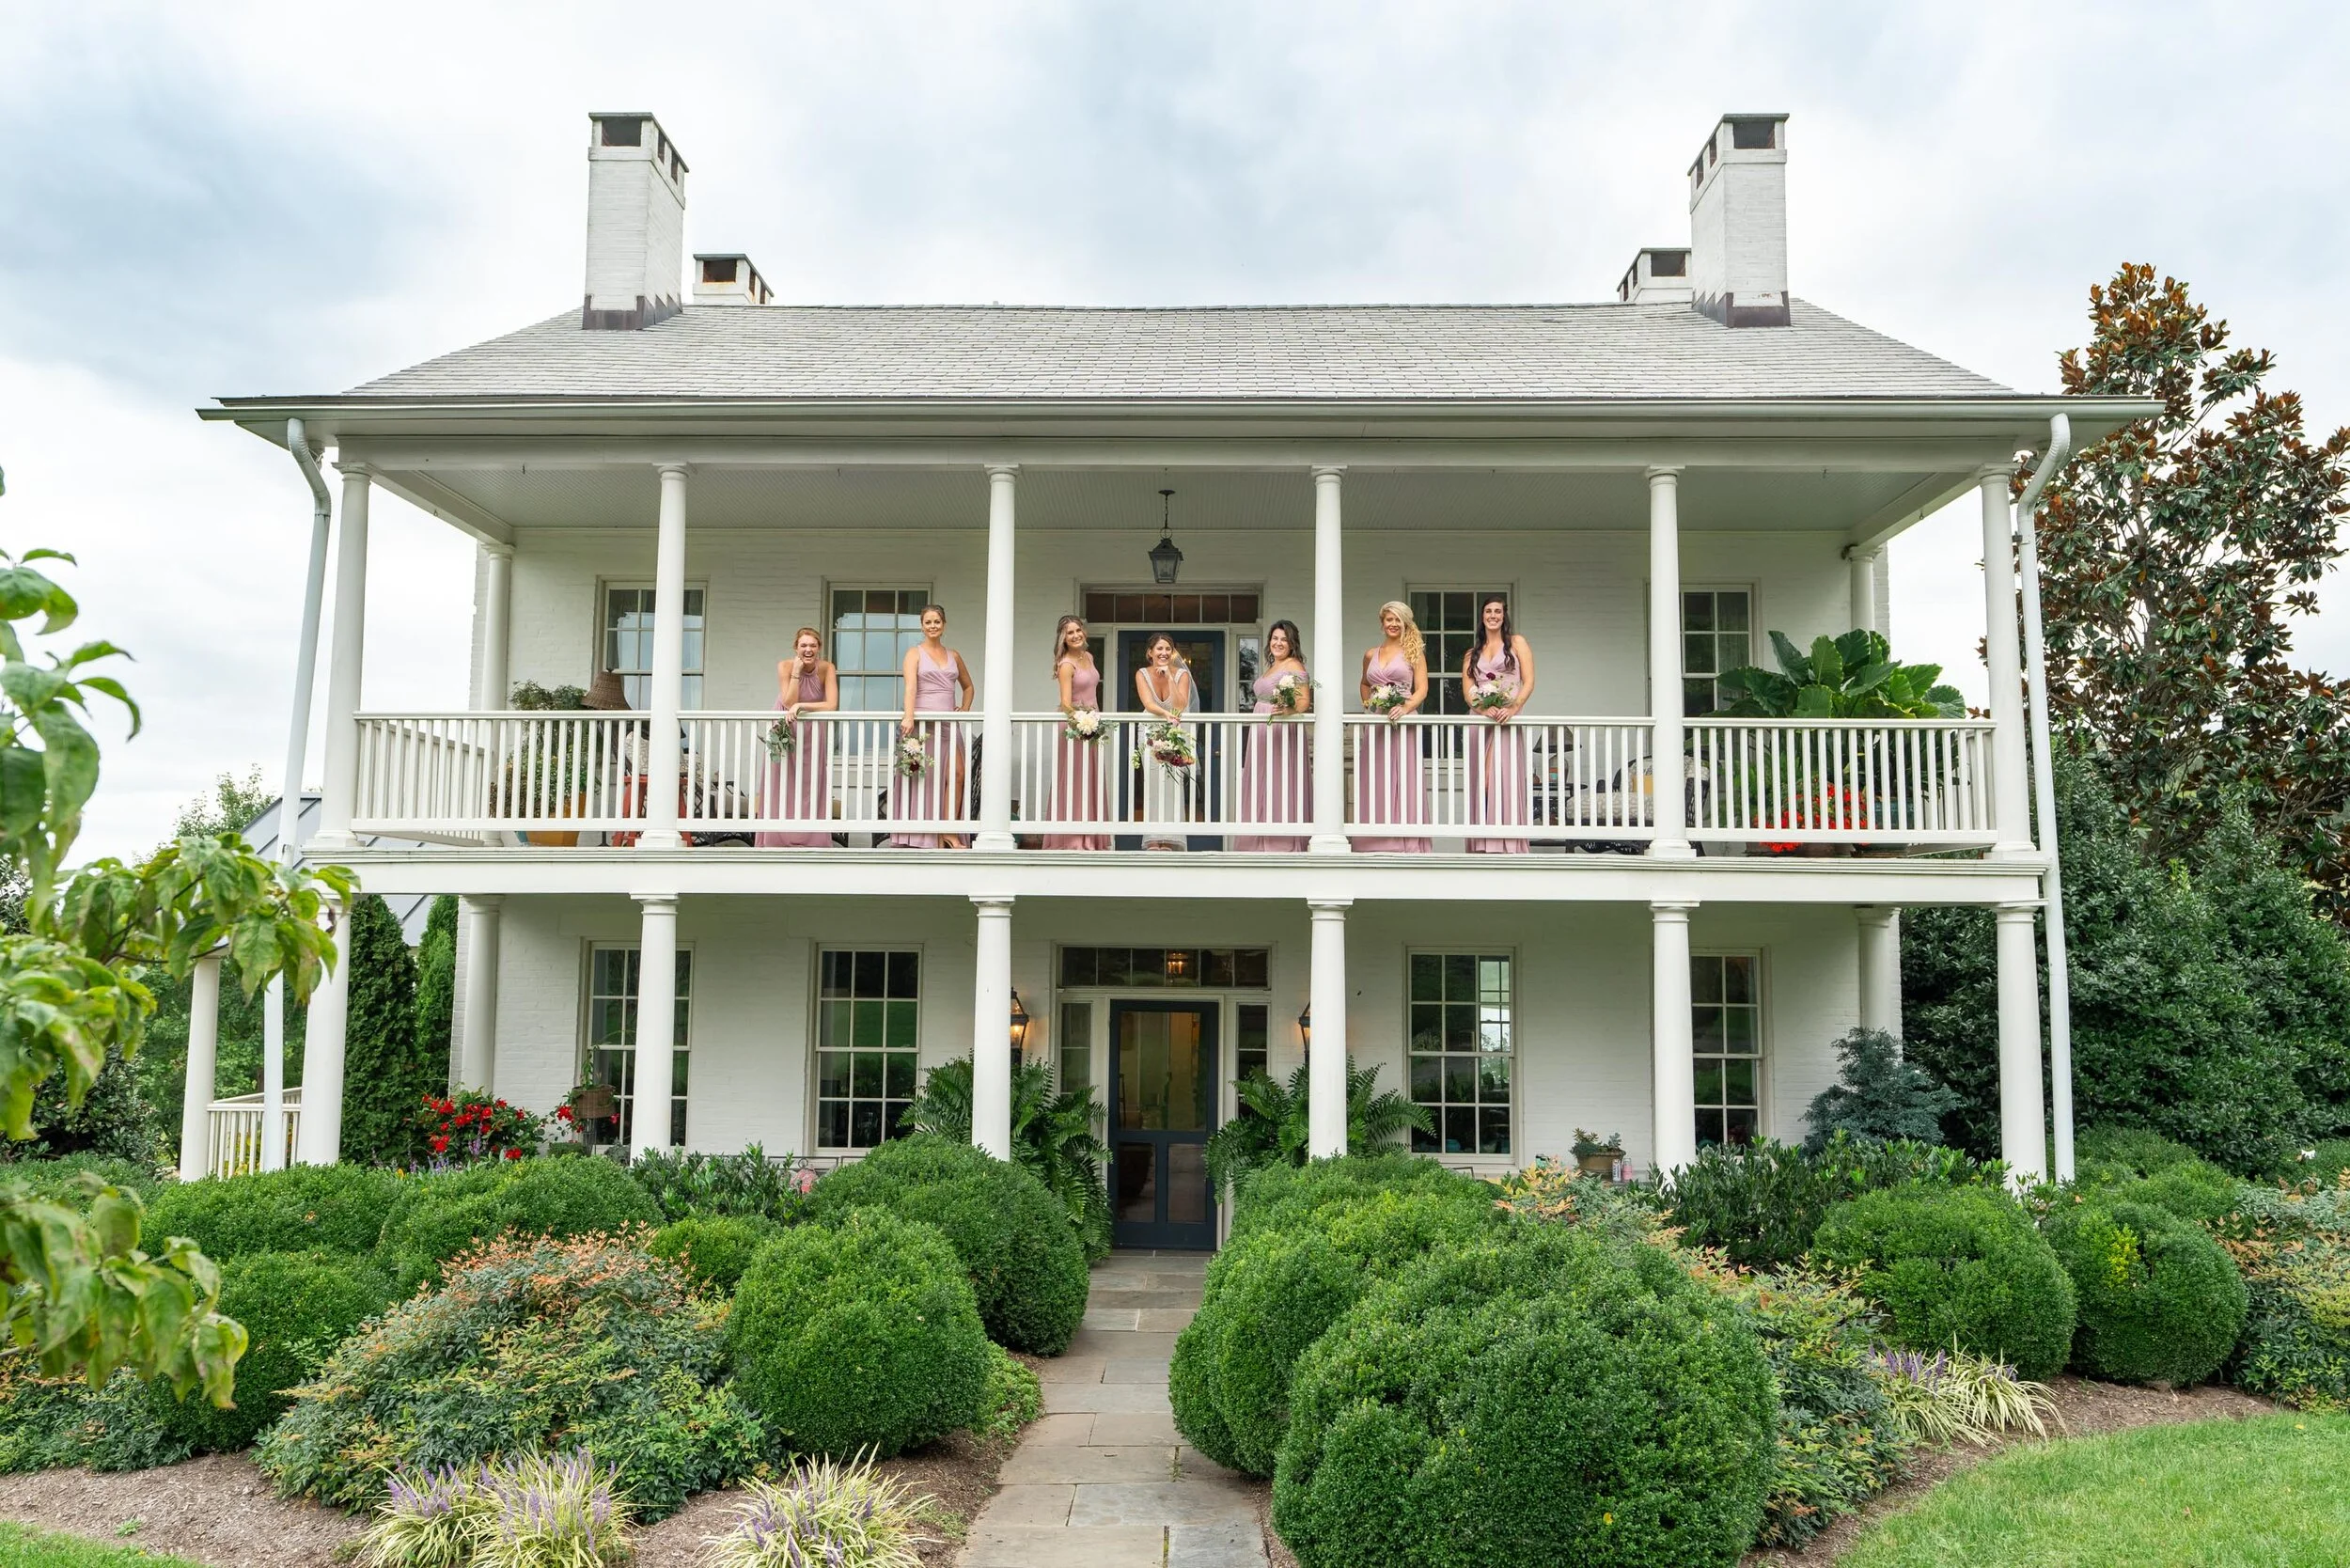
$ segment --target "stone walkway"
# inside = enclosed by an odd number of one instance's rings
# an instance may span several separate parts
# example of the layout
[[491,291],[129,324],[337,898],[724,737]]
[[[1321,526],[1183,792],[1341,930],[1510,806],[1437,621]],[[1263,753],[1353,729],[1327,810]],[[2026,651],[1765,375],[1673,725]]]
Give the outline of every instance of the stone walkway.
[[1000,1489],[975,1516],[961,1561],[964,1568],[1262,1568],[1267,1560],[1249,1482],[1183,1444],[1172,1423],[1166,1381],[1174,1341],[1198,1305],[1206,1256],[1198,1253],[1118,1252],[1095,1267],[1085,1323],[1066,1355],[1042,1370],[1044,1416],[1030,1427],[999,1475]]

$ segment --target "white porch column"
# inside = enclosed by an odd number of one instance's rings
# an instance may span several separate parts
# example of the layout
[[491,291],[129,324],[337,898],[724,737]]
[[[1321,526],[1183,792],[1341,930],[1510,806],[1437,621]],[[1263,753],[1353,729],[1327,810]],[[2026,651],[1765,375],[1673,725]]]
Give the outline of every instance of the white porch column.
[[1983,563],[1986,604],[1986,659],[1993,722],[1995,813],[1998,840],[1990,854],[1997,858],[2029,857],[2036,854],[2029,830],[2030,807],[2027,777],[2026,722],[2018,639],[2019,619],[2008,466],[1986,467],[1978,477],[1982,502]]
[[2046,1179],[2046,1144],[2034,917],[2036,906],[2029,903],[2000,904],[1997,911],[1996,942],[2001,1155],[2017,1184]]
[[459,900],[468,963],[462,1004],[462,1034],[459,1046],[458,1086],[486,1094],[494,1093],[498,982],[502,895],[464,895]]
[[1653,1161],[1657,1171],[1667,1177],[1692,1163],[1697,1153],[1690,965],[1689,916],[1697,903],[1687,901],[1653,901],[1651,904],[1653,926]]
[[333,1165],[338,1160],[344,1090],[352,949],[350,910],[340,905],[331,905],[337,958],[310,996],[306,1034],[302,1105],[295,1159],[304,1165]]
[[1350,848],[1345,830],[1345,764],[1343,715],[1348,702],[1343,676],[1347,665],[1342,584],[1341,468],[1326,466],[1312,469],[1315,496],[1312,668],[1318,687],[1312,701],[1313,786],[1313,831],[1308,845],[1311,853],[1346,854]]
[[179,1167],[180,1180],[192,1181],[205,1176],[210,1168],[210,1105],[215,1095],[221,972],[221,957],[215,954],[198,959],[192,974],[189,1027]]
[[1879,553],[1853,549],[1847,555],[1850,623],[1852,629],[1874,630],[1877,623],[1875,569]]
[[1858,976],[1859,1021],[1861,1028],[1880,1031],[1899,1038],[1903,1030],[1899,964],[1898,910],[1888,907],[1862,907],[1856,910],[1858,937]]
[[264,1040],[261,1082],[262,1122],[258,1153],[259,1168],[266,1172],[284,1168],[288,1160],[283,1113],[285,1080],[285,1023],[290,1010],[282,978],[271,982],[273,992],[263,1014]]
[[478,711],[499,711],[509,707],[509,674],[511,575],[514,551],[510,545],[485,543],[480,547],[484,567],[483,601],[481,607],[482,643],[479,680],[475,705]]
[[682,773],[681,728],[687,467],[681,463],[660,466],[660,497],[656,541],[655,617],[649,705],[650,734],[644,830],[637,843],[643,849],[680,848],[679,800]]
[[1350,900],[1310,900],[1311,924],[1309,999],[1313,1038],[1320,1047],[1309,1047],[1308,1157],[1342,1156],[1347,1151],[1348,996],[1345,925]]
[[999,1159],[1011,1159],[1010,1013],[1012,990],[1010,973],[1010,931],[1012,900],[1005,897],[973,897],[978,917],[973,1019],[973,1144]]
[[989,495],[986,601],[980,732],[981,763],[979,828],[973,844],[976,849],[1008,851],[1016,847],[1010,825],[1011,792],[1016,775],[1012,728],[1013,671],[1015,658],[1014,527],[1017,464],[988,465]]
[[641,923],[630,1153],[636,1160],[650,1151],[666,1151],[673,1147],[670,1140],[674,1066],[678,939],[678,901],[677,896],[639,894]]
[[319,830],[312,840],[320,850],[346,849],[356,843],[350,828],[355,808],[358,743],[355,719],[361,698],[368,543],[369,471],[363,463],[338,465],[343,478],[343,499],[335,562],[334,619],[324,719],[324,779]]
[[1678,467],[1655,466],[1647,470],[1650,492],[1650,580],[1649,652],[1653,734],[1652,806],[1656,820],[1650,855],[1661,858],[1689,858],[1695,855],[1687,837],[1684,776],[1680,567],[1677,506]]

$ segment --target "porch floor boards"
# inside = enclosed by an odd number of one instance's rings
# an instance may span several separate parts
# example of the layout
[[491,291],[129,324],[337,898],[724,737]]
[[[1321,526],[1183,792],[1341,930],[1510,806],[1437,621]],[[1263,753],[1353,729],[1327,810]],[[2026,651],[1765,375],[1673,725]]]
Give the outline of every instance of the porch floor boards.
[[1172,1422],[1166,1380],[1176,1335],[1198,1308],[1206,1259],[1203,1254],[1120,1252],[1095,1266],[1086,1321],[1065,1355],[1041,1371],[1045,1415],[1028,1428],[999,1476],[1000,1487],[976,1516],[960,1560],[964,1568],[1262,1568],[1268,1560],[1249,1484],[1183,1443]]

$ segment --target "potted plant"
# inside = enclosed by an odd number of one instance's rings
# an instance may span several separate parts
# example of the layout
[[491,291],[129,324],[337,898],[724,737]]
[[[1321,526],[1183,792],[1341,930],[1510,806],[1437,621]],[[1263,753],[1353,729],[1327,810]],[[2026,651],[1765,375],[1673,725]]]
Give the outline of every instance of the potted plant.
[[[506,765],[501,787],[500,814],[517,815],[553,795],[553,815],[563,818],[587,814],[587,747],[550,744],[555,738],[542,730],[529,737],[534,742]],[[566,713],[627,709],[619,675],[608,671],[599,673],[591,686],[560,685],[549,688],[528,680],[516,683],[509,695],[509,707],[518,712]],[[579,830],[531,829],[521,835],[531,845],[568,847],[578,844]]]
[[596,1079],[591,1073],[567,1092],[554,1114],[556,1121],[579,1142],[591,1145],[609,1140],[617,1133],[619,1117],[618,1090],[611,1085]]
[[1603,1139],[1588,1130],[1576,1127],[1572,1150],[1579,1173],[1612,1179],[1625,1158],[1622,1137],[1613,1133]]

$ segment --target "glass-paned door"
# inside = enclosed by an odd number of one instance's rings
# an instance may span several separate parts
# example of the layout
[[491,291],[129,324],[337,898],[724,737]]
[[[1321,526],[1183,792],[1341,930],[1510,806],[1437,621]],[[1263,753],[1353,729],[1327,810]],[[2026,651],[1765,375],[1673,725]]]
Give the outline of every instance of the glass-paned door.
[[1118,1000],[1110,1003],[1111,1198],[1117,1246],[1161,1248],[1214,1248],[1215,1228],[1204,1151],[1215,1119],[1218,1004],[1194,1002]]

